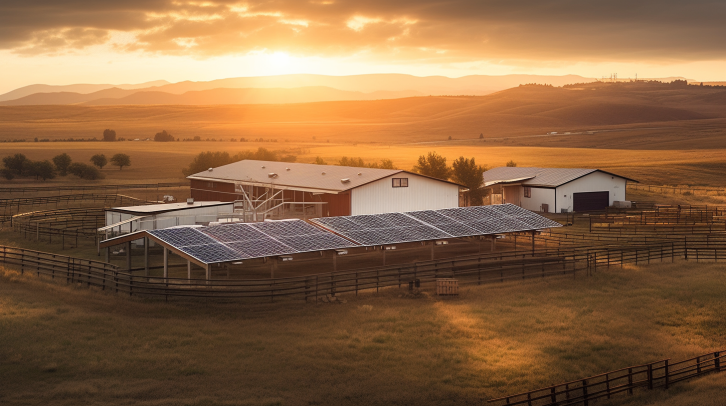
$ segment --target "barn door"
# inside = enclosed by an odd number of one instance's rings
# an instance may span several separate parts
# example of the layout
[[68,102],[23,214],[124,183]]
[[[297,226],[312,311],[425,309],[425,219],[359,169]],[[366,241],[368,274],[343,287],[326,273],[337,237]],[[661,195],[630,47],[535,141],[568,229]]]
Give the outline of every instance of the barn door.
[[609,191],[601,191],[597,192],[591,192],[573,193],[573,201],[574,211],[577,212],[594,211],[603,210],[609,206]]

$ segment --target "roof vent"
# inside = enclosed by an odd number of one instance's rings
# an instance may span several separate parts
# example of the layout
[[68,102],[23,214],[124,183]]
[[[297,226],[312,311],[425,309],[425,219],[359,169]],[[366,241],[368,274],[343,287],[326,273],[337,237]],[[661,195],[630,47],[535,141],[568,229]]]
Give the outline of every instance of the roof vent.
[[350,179],[348,178],[343,178],[345,179],[341,179],[341,183],[349,183],[350,181]]
[[260,167],[263,169],[266,167],[264,165]]
[[290,168],[286,168],[286,171],[290,171]]
[[214,171],[212,170],[214,169],[210,167],[208,170],[210,172]]
[[278,177],[279,176],[275,173],[269,173],[268,176],[269,178],[273,178],[273,179]]
[[322,171],[322,175],[325,175],[327,173],[323,172]]
[[187,200],[187,204],[189,205],[193,205],[194,203],[194,199],[192,198],[188,198]]
[[359,172],[358,175],[359,176],[361,176],[363,174]]

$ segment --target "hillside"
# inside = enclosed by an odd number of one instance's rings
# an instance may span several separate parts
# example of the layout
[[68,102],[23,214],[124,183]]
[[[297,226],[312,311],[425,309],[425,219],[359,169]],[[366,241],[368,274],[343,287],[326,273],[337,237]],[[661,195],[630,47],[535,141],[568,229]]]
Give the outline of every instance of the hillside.
[[480,133],[486,138],[543,134],[552,131],[571,131],[610,128],[626,125],[661,125],[665,123],[685,123],[724,118],[723,90],[691,86],[658,91],[575,90],[538,86],[522,86],[486,96],[437,96],[365,101],[337,101],[290,104],[254,104],[211,106],[178,105],[134,106],[0,106],[0,132],[4,138],[98,137],[104,128],[113,128],[122,136],[129,138],[146,137],[163,128],[182,138],[195,136],[223,138],[240,137],[255,138],[259,137],[309,141],[313,139],[341,142],[379,142],[390,143],[435,141],[453,138],[478,138]]
[[[278,103],[277,99],[283,99],[280,103],[301,102],[311,102],[325,100],[367,100],[383,98],[396,98],[418,95],[484,95],[528,83],[545,83],[559,86],[591,80],[577,75],[553,76],[525,75],[510,75],[498,76],[476,75],[454,78],[440,76],[420,77],[402,74],[374,74],[343,76],[334,76],[307,74],[293,74],[289,75],[232,78],[207,81],[185,81],[171,84],[165,81],[159,81],[136,85],[90,85],[86,84],[62,86],[31,85],[0,95],[0,104],[13,105],[72,104],[87,102],[95,104],[157,104],[147,100],[158,100],[163,103],[180,104],[189,104],[182,99],[178,100],[168,95],[183,95],[187,93],[225,89],[248,89],[248,93],[253,94],[249,89],[276,89],[272,97],[263,91],[258,98],[252,97],[243,98],[243,103]],[[288,97],[280,97],[281,89],[319,88],[324,87],[343,92],[338,94],[332,92],[324,97],[314,94],[305,97],[301,94]],[[239,103],[224,97],[213,99],[205,97],[205,102],[192,104],[214,104]],[[115,95],[100,95],[95,93],[114,88],[133,91]],[[148,94],[123,101],[99,99],[120,99],[140,91]],[[359,92],[356,95],[344,92]]]

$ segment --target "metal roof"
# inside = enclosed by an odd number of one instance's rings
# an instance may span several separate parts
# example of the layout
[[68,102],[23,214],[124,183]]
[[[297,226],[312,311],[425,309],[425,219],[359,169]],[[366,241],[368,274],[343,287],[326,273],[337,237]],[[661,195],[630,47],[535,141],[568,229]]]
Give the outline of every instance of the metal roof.
[[524,185],[550,187],[557,187],[577,179],[595,172],[600,172],[631,181],[638,182],[628,178],[597,169],[571,168],[548,168],[526,167],[497,167],[483,173],[484,182],[484,186],[489,186],[500,183],[509,183],[518,182]]
[[[342,192],[397,174],[404,173],[408,175],[423,176],[402,170],[397,170],[295,163],[251,160],[244,160],[215,168],[211,171],[204,171],[188,176],[188,179],[235,182],[258,185],[283,189],[293,189],[334,193]],[[434,179],[439,181],[461,186],[455,183],[439,179]]]
[[119,212],[129,214],[151,215],[174,211],[198,208],[203,207],[208,207],[228,205],[232,205],[232,202],[210,201],[196,201],[190,204],[186,202],[156,204],[133,206],[107,208],[106,211]]

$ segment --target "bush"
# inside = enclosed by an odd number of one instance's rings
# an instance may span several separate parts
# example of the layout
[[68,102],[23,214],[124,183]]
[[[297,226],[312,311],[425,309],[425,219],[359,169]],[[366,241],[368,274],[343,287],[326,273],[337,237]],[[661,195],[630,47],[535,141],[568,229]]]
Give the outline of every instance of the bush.
[[511,160],[506,163],[507,168],[508,167],[517,167],[517,163],[512,160]]
[[3,157],[3,161],[5,168],[13,172],[18,175],[22,174],[24,166],[26,165],[26,162],[29,162],[25,155],[17,153],[19,154],[10,155],[4,158]]
[[10,180],[14,179],[15,175],[14,174],[12,171],[6,168],[2,168],[4,169],[0,170],[0,175],[2,175],[6,180]]
[[72,163],[68,168],[68,172],[82,179],[92,180],[101,179],[104,177],[97,168],[93,166],[82,163]]
[[277,151],[271,151],[261,147],[256,151],[244,151],[231,156],[226,152],[213,152],[209,151],[198,154],[186,169],[182,169],[184,176],[188,176],[208,170],[208,168],[213,168],[229,164],[235,162],[248,159],[264,161],[295,162],[297,157],[294,155],[286,155],[281,157]]

